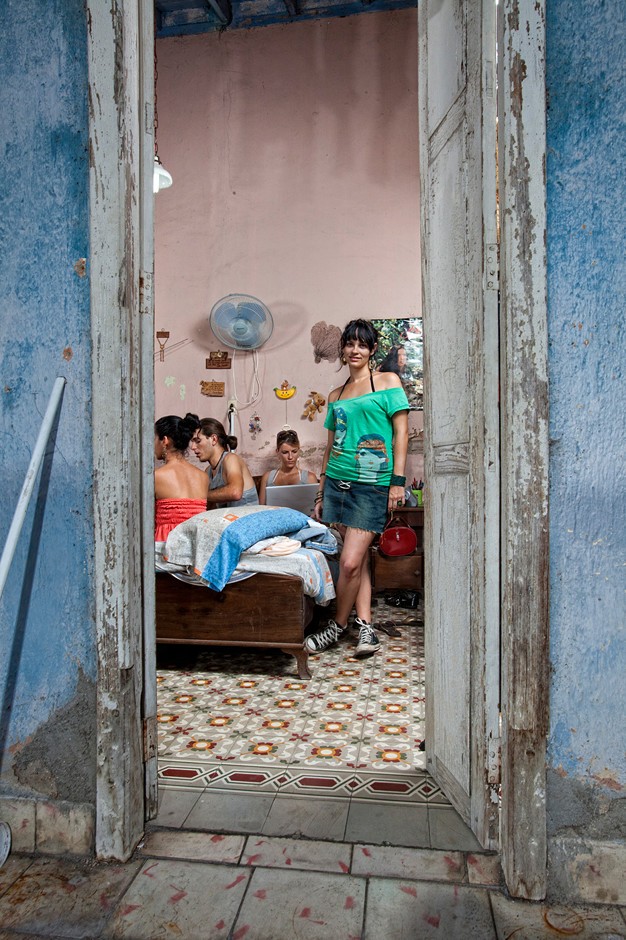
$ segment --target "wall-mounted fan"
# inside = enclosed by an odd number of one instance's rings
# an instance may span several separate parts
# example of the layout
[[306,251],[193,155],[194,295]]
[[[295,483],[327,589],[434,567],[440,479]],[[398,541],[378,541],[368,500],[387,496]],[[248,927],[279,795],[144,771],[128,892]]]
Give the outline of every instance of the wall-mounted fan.
[[234,398],[229,401],[227,414],[229,434],[234,436],[234,420],[239,406],[248,407],[254,405],[260,396],[261,389],[258,371],[258,360],[257,351],[270,337],[273,331],[273,319],[268,307],[255,297],[244,294],[229,294],[219,300],[212,308],[209,317],[210,326],[218,341],[235,350],[252,351],[254,368],[250,401],[244,402],[239,399],[237,391],[234,355],[232,375]]
[[266,305],[253,296],[242,294],[230,294],[217,301],[209,314],[209,323],[215,335],[221,343],[237,350],[255,350],[262,346],[271,336],[273,329],[272,315]]

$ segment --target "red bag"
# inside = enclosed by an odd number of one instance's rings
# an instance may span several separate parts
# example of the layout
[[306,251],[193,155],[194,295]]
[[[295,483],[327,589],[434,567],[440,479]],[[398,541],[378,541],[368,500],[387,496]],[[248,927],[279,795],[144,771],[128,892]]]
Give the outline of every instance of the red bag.
[[389,557],[405,556],[413,554],[417,547],[417,537],[413,528],[403,519],[391,515],[379,539],[378,548],[380,553]]

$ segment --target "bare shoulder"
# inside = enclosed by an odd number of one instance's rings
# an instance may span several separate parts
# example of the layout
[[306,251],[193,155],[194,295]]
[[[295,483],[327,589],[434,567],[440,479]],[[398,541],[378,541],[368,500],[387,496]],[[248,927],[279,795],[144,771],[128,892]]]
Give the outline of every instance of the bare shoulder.
[[385,372],[381,373],[376,373],[375,386],[377,390],[380,390],[396,388],[402,388],[402,383],[398,375],[392,372]]
[[331,390],[328,395],[328,402],[330,403],[335,402],[338,398],[344,386],[344,382],[342,384],[332,389]]

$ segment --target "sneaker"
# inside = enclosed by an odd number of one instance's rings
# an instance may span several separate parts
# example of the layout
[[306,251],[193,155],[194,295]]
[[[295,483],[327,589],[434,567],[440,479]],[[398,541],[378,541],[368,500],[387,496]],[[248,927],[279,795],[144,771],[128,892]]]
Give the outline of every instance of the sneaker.
[[347,631],[347,627],[342,627],[331,619],[323,630],[308,636],[305,641],[305,645],[310,652],[315,653],[321,652],[326,650],[335,644]]
[[359,631],[358,643],[355,651],[355,655],[360,657],[372,654],[380,649],[380,643],[376,634],[373,630],[371,624],[364,621],[361,618],[355,617],[355,625]]

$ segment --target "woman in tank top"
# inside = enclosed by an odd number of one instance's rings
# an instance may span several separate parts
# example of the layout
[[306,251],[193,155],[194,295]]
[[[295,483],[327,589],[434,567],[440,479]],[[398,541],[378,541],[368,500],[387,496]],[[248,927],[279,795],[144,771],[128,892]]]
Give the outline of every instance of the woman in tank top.
[[307,637],[306,644],[311,653],[322,652],[338,641],[348,631],[348,620],[354,606],[356,614],[355,626],[358,630],[357,656],[371,655],[381,647],[371,624],[371,581],[369,567],[369,548],[375,536],[383,531],[388,514],[403,504],[405,485],[405,467],[408,445],[408,416],[409,404],[398,375],[393,372],[373,373],[373,357],[378,347],[378,332],[369,320],[357,319],[348,323],[341,336],[341,357],[350,374],[343,385],[330,393],[325,425],[328,435],[320,486],[313,515],[328,525],[335,525],[344,537],[336,594],[336,613],[325,628]]
[[264,473],[259,488],[259,501],[262,505],[266,505],[266,487],[273,486],[292,485],[302,483],[317,483],[317,477],[312,471],[300,470],[298,466],[298,460],[300,452],[300,442],[296,432],[290,429],[280,431],[277,436],[276,445],[276,452],[280,461],[279,468]]

